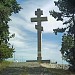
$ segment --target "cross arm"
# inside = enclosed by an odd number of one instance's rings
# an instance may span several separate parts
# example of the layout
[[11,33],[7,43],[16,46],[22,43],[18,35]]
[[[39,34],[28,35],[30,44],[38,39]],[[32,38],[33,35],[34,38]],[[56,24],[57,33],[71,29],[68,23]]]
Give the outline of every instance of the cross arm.
[[40,20],[43,21],[48,21],[47,18],[48,17],[41,17]]
[[43,31],[43,27],[38,25],[35,25],[35,28],[40,31]]
[[31,22],[36,22],[41,21],[39,22],[43,21],[47,21],[47,17],[41,17],[39,18],[31,18]]
[[37,18],[31,18],[31,22],[37,22],[38,21]]

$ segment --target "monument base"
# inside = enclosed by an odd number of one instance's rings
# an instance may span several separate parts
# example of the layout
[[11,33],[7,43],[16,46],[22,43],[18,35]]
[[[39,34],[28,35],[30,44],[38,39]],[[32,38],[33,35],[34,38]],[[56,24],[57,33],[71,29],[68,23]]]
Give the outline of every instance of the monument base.
[[37,61],[40,62],[41,62],[42,58],[43,57],[37,57]]
[[[50,63],[50,60],[41,60],[41,63]],[[38,62],[38,60],[28,60],[25,62]]]

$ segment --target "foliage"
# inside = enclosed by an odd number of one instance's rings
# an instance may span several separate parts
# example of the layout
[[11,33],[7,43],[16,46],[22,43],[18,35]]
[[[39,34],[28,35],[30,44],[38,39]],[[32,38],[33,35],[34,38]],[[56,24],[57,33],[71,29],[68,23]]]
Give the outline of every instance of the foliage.
[[1,60],[12,57],[12,53],[14,52],[12,47],[10,47],[9,43],[10,45],[9,40],[10,38],[14,37],[14,34],[13,34],[10,36],[9,37],[10,32],[9,31],[9,27],[8,22],[11,20],[10,17],[13,13],[18,13],[19,12],[21,8],[17,2],[16,0],[0,0],[0,60]]
[[52,15],[57,21],[61,20],[60,21],[64,21],[64,18],[67,17],[67,20],[64,22],[63,22],[63,26],[65,23],[66,27],[65,28],[61,28],[60,30],[60,28],[54,29],[53,30],[57,36],[57,32],[65,32],[65,33],[62,37],[62,45],[61,50],[60,50],[64,59],[68,62],[69,62],[70,66],[75,70],[75,66],[74,68],[75,64],[75,54],[74,56],[75,48],[75,23],[74,19],[75,9],[75,0],[57,0],[59,1],[54,1],[56,7],[57,6],[59,8],[59,12],[53,11],[55,10],[51,11],[50,10],[50,15]]
[[63,57],[66,61],[70,62],[71,57],[73,56],[71,51],[71,47],[72,49],[74,45],[73,37],[71,35],[65,34],[62,36],[62,47],[60,51],[61,51]]
[[[2,62],[0,62],[0,72],[1,72],[1,70],[2,70],[8,67],[8,66],[11,65],[13,62],[9,62],[9,61],[2,61]],[[1,73],[0,74],[1,74]]]
[[5,44],[1,45],[0,46],[0,59],[3,60],[9,58],[11,58],[13,54],[14,50],[15,49],[11,48]]

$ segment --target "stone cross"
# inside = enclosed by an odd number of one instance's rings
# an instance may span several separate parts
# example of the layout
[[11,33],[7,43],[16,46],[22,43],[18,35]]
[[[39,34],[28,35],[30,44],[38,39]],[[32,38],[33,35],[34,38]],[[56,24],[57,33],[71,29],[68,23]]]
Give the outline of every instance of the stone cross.
[[41,17],[42,14],[43,16],[43,11],[39,9],[38,8],[36,12],[35,10],[35,15],[38,17],[32,18],[31,17],[31,22],[37,22],[37,26],[36,24],[35,27],[37,30],[38,43],[38,52],[37,61],[40,62],[41,62],[42,59],[41,54],[41,31],[43,31],[43,27],[41,25],[42,20],[43,21],[47,21],[47,17]]

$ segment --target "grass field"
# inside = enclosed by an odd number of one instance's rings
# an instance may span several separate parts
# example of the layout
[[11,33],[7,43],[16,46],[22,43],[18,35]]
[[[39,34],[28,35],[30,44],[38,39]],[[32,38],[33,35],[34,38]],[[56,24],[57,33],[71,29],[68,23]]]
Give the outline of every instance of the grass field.
[[9,64],[13,63],[8,61],[2,61],[4,62],[0,62],[0,71],[5,68],[9,66]]
[[[55,75],[75,75],[75,74],[73,74],[69,71],[61,69],[54,69],[41,67],[37,66],[39,67],[29,67],[25,66],[30,64],[23,63],[19,63],[15,62],[17,63],[12,62],[4,61],[0,63],[0,75],[31,75],[32,74],[37,75],[38,72],[38,75],[40,75],[41,71],[43,73],[45,73],[49,75],[52,75],[50,74]],[[33,66],[32,63],[31,65]],[[10,65],[11,65],[11,66],[10,67]],[[44,75],[45,75],[46,74],[44,74]]]

